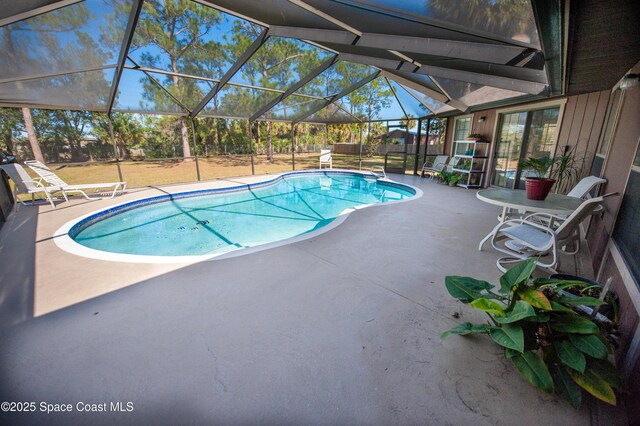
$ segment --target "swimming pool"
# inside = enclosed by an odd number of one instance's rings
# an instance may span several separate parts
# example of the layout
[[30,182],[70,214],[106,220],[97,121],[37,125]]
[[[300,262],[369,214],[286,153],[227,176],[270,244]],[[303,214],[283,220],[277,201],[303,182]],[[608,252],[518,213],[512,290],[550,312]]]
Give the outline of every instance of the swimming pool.
[[225,188],[192,191],[146,198],[122,204],[84,216],[68,223],[56,232],[54,240],[61,248],[83,256],[111,260],[152,263],[161,262],[187,262],[203,260],[241,249],[261,247],[303,236],[309,237],[337,225],[336,220],[356,209],[376,204],[406,200],[416,196],[419,191],[409,186],[359,173],[331,171],[286,173],[268,181]]

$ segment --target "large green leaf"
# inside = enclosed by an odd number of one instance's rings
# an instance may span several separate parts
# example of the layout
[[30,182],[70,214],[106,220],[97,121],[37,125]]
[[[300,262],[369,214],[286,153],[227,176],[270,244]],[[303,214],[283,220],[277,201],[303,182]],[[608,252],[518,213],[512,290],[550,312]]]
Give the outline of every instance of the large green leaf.
[[469,322],[465,322],[441,334],[441,338],[446,339],[450,334],[461,335],[467,335],[473,333],[488,333],[491,327],[487,324],[475,325]]
[[517,355],[521,354],[521,352],[508,348],[504,348],[504,355],[506,359],[510,359]]
[[579,316],[562,315],[564,316],[558,316],[551,321],[550,320],[550,325],[553,330],[566,333],[587,334],[593,334],[599,331],[597,325],[589,319]]
[[495,316],[500,317],[504,316],[505,314],[503,306],[495,301],[484,298],[478,298],[469,303],[472,307],[486,312]]
[[554,345],[557,354],[562,363],[581,373],[584,373],[586,365],[586,359],[583,353],[568,340],[554,341]]
[[523,353],[519,353],[510,357],[511,360],[520,372],[530,383],[548,393],[552,393],[554,389],[553,380],[546,365],[540,356],[535,351],[528,351]]
[[597,398],[612,405],[616,405],[616,396],[611,386],[606,381],[596,374],[589,367],[583,375],[574,370],[568,369],[567,371],[571,377],[578,385]]
[[494,327],[490,329],[490,334],[493,340],[498,344],[504,347],[516,350],[519,352],[524,352],[524,334],[521,326],[513,324],[505,324],[501,327]]
[[517,290],[517,293],[521,299],[531,304],[533,307],[545,310],[551,310],[552,306],[550,302],[543,292],[529,287],[522,287]]
[[535,269],[536,265],[534,259],[526,259],[528,260],[516,264],[508,270],[501,276],[500,281],[501,287],[499,291],[504,294],[508,294],[513,288],[529,278]]
[[594,358],[601,359],[605,359],[608,353],[608,350],[605,344],[596,336],[592,334],[591,335],[577,334],[569,334],[569,338],[572,344],[581,351],[586,354]]
[[511,323],[527,318],[536,316],[536,313],[532,306],[528,303],[520,300],[517,300],[513,308],[506,316],[499,318],[494,318],[497,322],[505,324],[507,323]]
[[556,390],[560,396],[571,404],[576,410],[581,405],[582,397],[582,390],[571,378],[564,367],[556,364],[552,366],[551,371]]
[[611,385],[613,387],[622,387],[624,383],[622,376],[619,373],[617,369],[610,361],[606,360],[588,359],[588,368],[590,369],[601,378]]
[[563,305],[576,306],[582,305],[587,306],[600,306],[607,303],[596,298],[588,296],[574,297],[564,296],[560,296],[555,299],[555,301]]
[[482,290],[490,290],[494,286],[485,281],[477,280],[473,278],[460,276],[447,276],[445,279],[445,285],[451,296],[459,300],[464,303],[468,303],[482,296]]
[[552,311],[569,313],[573,314],[577,313],[571,309],[560,304],[552,300],[551,303]]
[[545,313],[541,313],[534,316],[526,318],[526,321],[531,322],[543,323],[549,321],[551,317],[551,315]]

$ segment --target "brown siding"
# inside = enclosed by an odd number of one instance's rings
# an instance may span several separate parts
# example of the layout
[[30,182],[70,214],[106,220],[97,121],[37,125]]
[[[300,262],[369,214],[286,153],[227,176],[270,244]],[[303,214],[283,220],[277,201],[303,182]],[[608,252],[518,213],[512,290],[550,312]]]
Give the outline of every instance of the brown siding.
[[[477,133],[483,135],[484,138],[489,141],[494,142],[495,137],[494,137],[493,133],[495,126],[495,122],[497,115],[496,110],[486,110],[484,111],[475,112],[473,117],[472,124],[472,133]],[[485,118],[483,122],[479,122],[481,116]]]
[[567,146],[575,151],[578,156],[584,158],[583,171],[583,177],[589,173],[602,128],[610,91],[601,91],[569,97],[566,103],[556,145],[556,155],[562,154]]

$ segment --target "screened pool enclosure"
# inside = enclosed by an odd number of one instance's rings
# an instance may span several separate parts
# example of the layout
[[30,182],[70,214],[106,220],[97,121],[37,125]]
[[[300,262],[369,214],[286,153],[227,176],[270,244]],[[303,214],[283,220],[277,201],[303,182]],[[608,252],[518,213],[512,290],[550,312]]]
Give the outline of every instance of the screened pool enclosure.
[[[123,167],[136,168],[139,163],[124,164],[130,160],[189,159],[198,180],[218,176],[208,170],[235,165],[244,174],[317,167],[317,151],[334,143],[338,167],[367,167],[382,162],[384,154],[399,153],[405,170],[414,170],[427,154],[439,154],[444,116],[547,97],[561,92],[562,36],[559,7],[545,1],[487,1],[288,0],[26,0],[0,10],[0,101],[6,138],[23,157],[35,155],[27,122],[31,119],[45,158],[49,163],[103,162],[123,177]],[[385,134],[398,127],[407,134],[404,141],[380,149]]]

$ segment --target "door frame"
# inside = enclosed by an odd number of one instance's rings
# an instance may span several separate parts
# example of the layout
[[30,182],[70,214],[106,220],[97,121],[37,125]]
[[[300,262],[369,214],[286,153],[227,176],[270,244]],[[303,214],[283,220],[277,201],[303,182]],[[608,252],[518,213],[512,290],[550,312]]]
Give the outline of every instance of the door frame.
[[530,104],[514,106],[496,110],[496,118],[493,129],[494,140],[491,145],[488,166],[489,175],[487,181],[487,185],[490,187],[497,187],[492,184],[493,180],[494,172],[495,153],[497,146],[499,134],[497,133],[502,121],[502,117],[504,114],[521,112],[528,112],[546,109],[554,107],[559,107],[557,126],[558,124],[558,131],[554,133],[553,142],[553,146],[552,150],[554,154],[557,148],[558,136],[562,130],[562,126],[567,98],[566,98],[552,100]]

